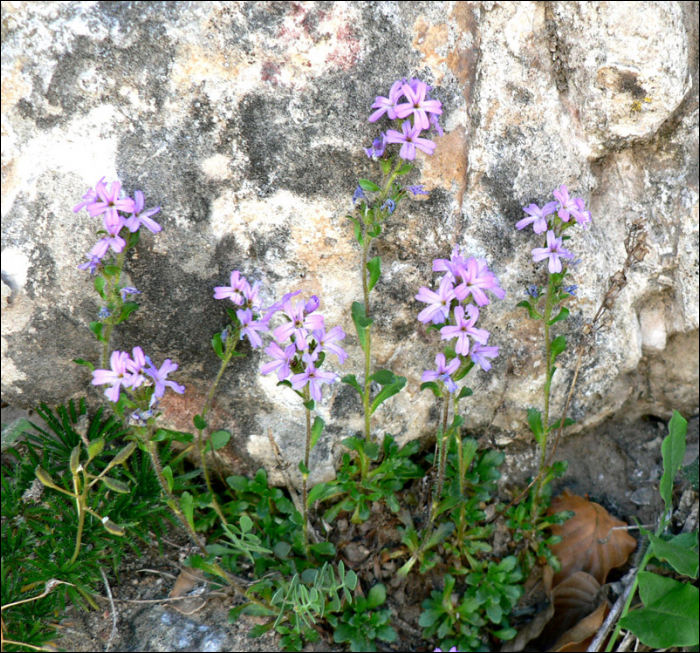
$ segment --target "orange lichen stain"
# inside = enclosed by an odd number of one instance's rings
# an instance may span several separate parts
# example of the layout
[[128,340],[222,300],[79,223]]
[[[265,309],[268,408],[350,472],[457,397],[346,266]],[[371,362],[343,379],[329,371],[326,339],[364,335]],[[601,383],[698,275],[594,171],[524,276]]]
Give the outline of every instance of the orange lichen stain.
[[226,60],[221,50],[191,46],[184,46],[178,53],[176,64],[173,68],[172,81],[176,84],[189,85],[209,79],[227,79],[236,80],[241,76],[241,67],[231,60]]
[[[424,54],[425,60],[425,65],[431,68],[435,76],[435,82],[438,83],[444,75],[443,71],[446,58],[446,49],[449,33],[449,29],[447,24],[443,24],[435,25],[431,24],[421,16],[414,24],[414,31],[413,48]],[[443,52],[439,52],[442,48]]]
[[464,185],[467,166],[467,134],[465,128],[460,126],[449,133],[434,139],[437,145],[436,154],[430,157],[425,157],[422,172],[422,182],[429,188],[439,187],[449,190],[454,190],[454,185],[459,186]]
[[12,70],[7,70],[3,76],[0,88],[2,95],[2,114],[5,115],[11,107],[15,106],[19,101],[30,94],[32,89],[31,85],[23,75],[23,58],[17,58],[12,65]]
[[464,2],[458,2],[454,4],[450,19],[450,24],[455,25],[457,35],[457,44],[447,53],[446,64],[465,89],[465,97],[469,103],[472,84],[475,78],[480,49],[480,41],[479,24],[474,12],[480,3]]

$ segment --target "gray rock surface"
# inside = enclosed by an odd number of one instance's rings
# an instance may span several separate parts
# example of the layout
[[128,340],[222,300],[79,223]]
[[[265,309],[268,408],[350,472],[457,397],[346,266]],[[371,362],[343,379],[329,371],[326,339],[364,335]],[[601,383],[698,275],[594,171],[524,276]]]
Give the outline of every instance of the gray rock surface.
[[[433,157],[421,157],[411,183],[424,183],[430,192],[391,220],[377,248],[385,270],[376,292],[375,364],[408,377],[408,388],[376,413],[377,433],[388,431],[407,441],[433,429],[432,399],[419,391],[421,371],[432,366],[439,342],[416,321],[418,287],[432,283],[431,260],[448,254],[455,242],[488,259],[508,293],[505,300],[487,307],[481,320],[502,352],[490,374],[476,373],[466,418],[469,429],[493,428],[502,441],[525,436],[525,408],[539,404],[544,369],[536,332],[516,306],[528,284],[544,279],[542,268],[531,263],[532,232],[513,229],[525,204],[549,202],[551,190],[564,182],[591,207],[594,223],[569,243],[582,260],[575,278],[580,290],[566,329],[575,343],[577,327],[593,315],[610,278],[625,259],[623,240],[630,221],[641,218],[647,227],[650,252],[618,298],[613,325],[598,337],[594,357],[586,361],[571,411],[582,429],[610,416],[669,415],[672,407],[690,414],[698,409],[698,10],[695,2],[612,3],[608,2],[288,2],[96,3],[8,2],[2,6],[2,396],[14,406],[59,402],[84,393],[90,374],[70,360],[98,356],[88,325],[100,308],[88,274],[76,269],[94,240],[98,220],[70,210],[102,175],[145,192],[147,206],[161,205],[162,234],[144,236],[127,266],[131,283],[141,290],[141,312],[115,335],[115,348],[142,346],[156,361],[169,357],[181,363],[177,376],[188,392],[165,403],[171,425],[188,429],[218,369],[208,341],[225,323],[224,309],[212,296],[213,286],[226,284],[232,268],[261,281],[268,299],[297,288],[320,295],[328,323],[344,325],[350,357],[343,372],[360,374],[361,358],[349,314],[350,302],[361,299],[358,250],[346,219],[357,178],[376,173],[362,150],[379,131],[366,120],[374,95],[386,94],[394,79],[414,74],[431,83],[443,104],[445,132]],[[210,422],[235,434],[225,453],[232,463],[269,463],[268,428],[290,461],[301,459],[303,414],[294,395],[257,374],[262,355],[255,351],[227,373]],[[348,387],[336,386],[320,407],[329,427],[314,453],[314,481],[331,475],[337,440],[361,429],[360,404]],[[562,404],[572,372],[563,370],[554,385],[554,405]]]

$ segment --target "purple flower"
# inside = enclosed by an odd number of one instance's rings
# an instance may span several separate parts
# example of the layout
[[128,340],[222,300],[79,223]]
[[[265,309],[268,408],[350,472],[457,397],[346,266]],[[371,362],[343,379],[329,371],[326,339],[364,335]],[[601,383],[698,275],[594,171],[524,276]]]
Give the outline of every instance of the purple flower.
[[440,380],[445,384],[448,392],[453,393],[457,391],[457,387],[451,377],[458,369],[460,365],[460,359],[455,357],[447,365],[444,353],[438,353],[435,359],[437,369],[426,371],[422,374],[421,381],[426,382]]
[[559,188],[553,191],[553,195],[559,201],[559,209],[557,213],[563,222],[568,222],[571,214],[578,210],[578,208],[574,198],[570,197],[567,187],[562,184]]
[[395,107],[396,116],[401,119],[405,118],[413,114],[414,125],[421,130],[426,130],[430,128],[430,121],[427,114],[443,114],[440,101],[427,99],[426,96],[429,89],[428,85],[418,80],[411,80],[413,84],[404,84],[401,90],[407,101]]
[[135,207],[134,199],[129,198],[119,199],[121,184],[119,181],[113,181],[109,191],[101,180],[96,186],[96,193],[99,200],[89,206],[88,211],[92,217],[106,213],[113,223],[118,217],[117,210],[133,214]]
[[590,211],[586,210],[584,200],[581,198],[574,198],[574,202],[576,206],[576,210],[571,210],[571,213],[574,217],[578,224],[579,224],[585,229],[587,229],[592,219]]
[[[86,208],[89,212],[89,207],[98,202],[98,197],[95,189],[90,188],[83,197],[83,201],[78,204],[73,208],[73,212],[78,213],[82,208]],[[105,179],[103,176],[97,184],[103,184]]]
[[134,372],[133,374],[134,363],[129,357],[127,352],[115,351],[111,354],[110,361],[111,370],[99,369],[92,371],[93,376],[92,385],[98,385],[111,384],[111,387],[107,389],[104,393],[109,400],[116,403],[119,399],[120,389],[122,386],[126,388],[134,387]]
[[499,352],[499,347],[495,346],[486,346],[476,341],[473,346],[470,353],[471,360],[480,366],[484,371],[488,371],[491,369],[491,365],[488,359],[492,359],[498,356]]
[[563,288],[564,292],[565,292],[570,295],[575,296],[577,291],[578,287],[577,285],[570,285]]
[[253,348],[262,347],[262,340],[258,334],[257,331],[266,332],[269,330],[267,322],[263,320],[259,321],[254,321],[251,309],[240,310],[240,309],[235,312],[242,326],[240,338],[247,336]]
[[107,306],[102,306],[98,312],[98,319],[103,320],[111,316],[111,312]]
[[126,241],[118,235],[107,235],[98,241],[93,247],[88,255],[100,260],[105,256],[110,247],[116,253],[120,253],[126,246]]
[[318,344],[317,351],[320,349],[328,351],[336,355],[341,365],[344,363],[348,355],[336,342],[344,339],[346,335],[341,326],[335,326],[327,332],[323,329],[313,331],[314,338]]
[[324,372],[316,369],[312,362],[309,362],[306,369],[303,373],[292,375],[291,380],[293,389],[300,390],[309,383],[311,397],[316,401],[321,401],[321,384],[326,383],[331,384],[337,381],[337,375],[330,372]]
[[462,254],[458,245],[455,245],[450,255],[450,259],[435,259],[433,262],[433,271],[440,271],[448,273],[455,281],[459,274],[460,267],[465,266],[467,260]]
[[533,298],[537,299],[539,296],[539,291],[538,286],[533,284],[534,285],[531,285],[525,289],[526,294]]
[[425,192],[423,184],[417,185],[407,186],[406,189],[412,193],[414,197],[420,195],[430,195],[426,190]]
[[90,274],[94,275],[97,269],[101,263],[101,258],[90,252],[85,255],[88,259],[88,261],[78,266],[78,269],[85,270],[89,270]]
[[298,350],[304,350],[308,349],[308,345],[307,338],[310,331],[319,330],[324,328],[324,319],[322,315],[307,315],[305,309],[305,305],[302,301],[292,304],[291,300],[287,300],[283,306],[283,313],[287,316],[290,321],[276,328],[273,333],[276,340],[281,343],[293,336]]
[[457,306],[454,310],[455,326],[446,326],[441,328],[441,339],[451,339],[457,336],[458,340],[455,349],[458,354],[469,355],[469,341],[468,336],[471,336],[474,340],[483,344],[487,343],[489,336],[489,332],[482,329],[474,328],[474,325],[478,319],[479,315],[479,311],[477,307],[471,304],[466,306],[466,311],[469,317],[464,319],[465,307],[461,306]]
[[410,121],[404,121],[402,124],[402,134],[395,130],[387,130],[387,142],[397,144],[401,143],[400,157],[406,160],[415,160],[416,147],[417,148],[429,155],[433,154],[436,144],[428,139],[418,137],[422,129],[418,126],[412,127]]
[[361,200],[368,201],[366,195],[365,197],[364,192],[362,188],[358,185],[353,195],[352,201],[354,206],[357,201]]
[[373,140],[371,147],[365,148],[365,152],[369,158],[376,157],[380,157],[384,155],[386,149],[387,143],[386,135],[383,131],[379,137]]
[[444,132],[439,122],[437,115],[431,114],[429,117],[430,124],[432,128],[434,128],[438,136],[443,136]]
[[160,206],[143,212],[144,204],[144,195],[142,191],[136,191],[135,196],[134,207],[132,215],[126,220],[125,225],[132,233],[138,230],[142,224],[153,233],[157,233],[162,230],[162,226],[150,218],[160,211]]
[[402,81],[396,81],[392,86],[388,97],[377,96],[370,108],[378,109],[370,115],[369,122],[376,122],[386,113],[391,120],[396,119],[396,114],[397,104],[399,100],[403,95],[403,85]]
[[380,208],[383,210],[387,210],[389,215],[391,215],[394,211],[396,209],[396,205],[395,201],[391,199],[387,199],[384,203]]
[[296,353],[296,347],[294,343],[287,346],[283,351],[277,343],[273,342],[265,349],[265,353],[275,359],[261,366],[261,374],[266,375],[273,371],[277,370],[277,376],[279,381],[286,379],[291,373],[290,365]]
[[183,394],[185,390],[184,386],[167,379],[168,374],[178,369],[178,364],[172,362],[169,358],[164,361],[160,369],[156,368],[149,357],[146,357],[146,362],[148,366],[145,370],[146,374],[152,378],[155,384],[154,398],[159,398],[163,396],[166,386],[172,388],[177,394]]
[[463,265],[458,266],[459,277],[464,281],[453,289],[456,296],[459,301],[463,301],[471,294],[477,305],[484,306],[491,303],[484,290],[490,290],[498,299],[503,299],[505,295],[505,291],[500,287],[499,282],[494,273],[489,270],[486,260],[469,257]]
[[418,316],[418,320],[423,323],[431,322],[438,324],[446,321],[448,317],[452,300],[456,297],[453,288],[452,279],[446,275],[441,281],[437,293],[425,287],[421,287],[418,294],[414,298],[429,305],[420,312]]
[[256,312],[260,312],[261,308],[261,300],[259,296],[259,289],[261,285],[259,281],[255,281],[252,286],[246,281],[242,289],[242,293],[244,300],[244,306]]
[[127,286],[123,288],[122,288],[120,292],[121,293],[122,301],[126,301],[127,295],[143,294],[139,290],[134,287],[131,287]]
[[532,249],[533,262],[538,262],[548,258],[549,260],[548,266],[550,274],[562,272],[562,264],[559,257],[573,259],[573,254],[567,249],[563,248],[562,243],[562,238],[557,238],[554,231],[549,230],[546,235],[547,247]]
[[304,313],[308,315],[308,314],[312,313],[318,309],[320,305],[320,300],[317,295],[313,295],[306,303],[304,306]]
[[557,202],[550,202],[541,208],[537,205],[533,203],[523,209],[529,216],[517,222],[515,226],[520,231],[531,223],[536,234],[544,233],[548,228],[547,216],[555,212],[557,208]]
[[242,306],[244,303],[244,298],[243,291],[247,283],[246,279],[240,275],[239,271],[236,270],[231,272],[229,287],[214,287],[214,299],[230,299],[235,305]]

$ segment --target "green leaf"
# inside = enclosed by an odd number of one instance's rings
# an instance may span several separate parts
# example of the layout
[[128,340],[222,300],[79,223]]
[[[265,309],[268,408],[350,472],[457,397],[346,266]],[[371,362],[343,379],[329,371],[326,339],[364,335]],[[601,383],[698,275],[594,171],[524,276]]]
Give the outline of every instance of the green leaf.
[[[563,427],[565,428],[576,423],[576,421],[568,417],[564,419],[564,423]],[[552,431],[557,430],[560,426],[561,420],[557,420],[557,421],[553,423],[550,427],[550,431]]]
[[224,447],[230,441],[231,437],[231,433],[225,430],[217,430],[210,435],[211,448],[216,451]]
[[525,300],[518,303],[517,307],[525,308],[528,312],[530,318],[534,320],[541,320],[542,316],[529,301]]
[[135,450],[137,446],[135,442],[130,442],[130,443],[118,451],[114,458],[108,463],[110,468],[123,463],[130,457]]
[[310,490],[307,500],[309,506],[315,502],[324,500],[344,493],[344,490],[336,485],[331,483],[319,483]]
[[198,414],[196,414],[193,419],[193,423],[195,427],[199,430],[203,430],[207,428],[207,422]]
[[567,307],[562,307],[559,313],[553,318],[548,323],[550,326],[560,321],[564,320],[568,318],[570,312]]
[[313,449],[317,443],[320,437],[325,426],[325,422],[320,416],[316,416],[314,420],[311,432],[310,449]]
[[543,434],[544,432],[541,415],[540,411],[534,408],[528,408],[527,421],[536,441],[541,447],[543,442]]
[[96,366],[92,363],[81,358],[76,358],[78,359],[73,359],[73,362],[79,365],[89,367],[90,371],[94,371]]
[[443,614],[442,611],[435,609],[428,609],[423,611],[420,615],[419,620],[419,626],[426,628],[433,625],[441,616]]
[[139,308],[138,304],[134,302],[127,302],[122,306],[119,317],[116,319],[115,324],[120,324],[127,320],[131,314]]
[[120,271],[120,267],[116,265],[105,265],[104,267],[104,271],[105,275],[109,276],[113,276],[117,275]]
[[366,191],[375,192],[380,192],[381,188],[375,183],[369,180],[365,179],[360,179],[358,182],[361,188]]
[[377,638],[387,642],[394,642],[397,638],[397,633],[392,627],[388,625],[384,625],[377,629]]
[[367,609],[372,610],[383,604],[386,599],[386,588],[382,583],[378,583],[371,588],[367,596]]
[[378,255],[370,260],[367,264],[367,268],[370,273],[370,278],[368,286],[370,293],[374,287],[379,279],[381,274],[381,260]]
[[566,337],[559,335],[552,341],[550,349],[552,361],[553,361],[565,350],[567,343]]
[[697,533],[683,533],[669,541],[665,541],[650,532],[648,536],[653,548],[654,555],[661,560],[667,561],[678,573],[695,578],[698,576],[699,556],[697,551],[693,550],[697,545]]
[[420,389],[422,391],[428,389],[432,391],[435,397],[439,398],[443,396],[443,394],[440,389],[436,382],[430,381],[429,382],[425,382],[421,384]]
[[659,490],[662,497],[665,503],[666,512],[670,513],[672,506],[672,502],[673,482],[685,456],[686,442],[687,421],[674,409],[672,418],[669,424],[669,434],[664,440],[661,447],[663,459],[664,472],[661,479]]
[[335,556],[336,550],[335,546],[330,542],[320,542],[309,546],[310,550],[318,555],[325,556]]
[[56,485],[53,481],[50,475],[41,467],[37,467],[35,470],[35,475],[44,486],[51,488],[56,490],[63,491],[63,489]]
[[365,305],[359,302],[353,302],[351,310],[352,314],[352,318],[356,328],[358,339],[363,350],[364,351],[366,347],[366,333],[372,324],[374,320],[365,316]]
[[102,322],[97,321],[89,322],[89,328],[94,334],[98,340],[102,341],[102,330],[103,326]]
[[109,518],[104,518],[102,522],[103,527],[110,533],[114,535],[121,536],[125,535],[125,532],[124,528],[112,522]]
[[102,477],[101,480],[109,489],[121,494],[127,494],[131,491],[128,484],[109,477]]
[[105,299],[104,287],[106,282],[103,276],[96,276],[94,280],[94,285],[95,289],[102,299]]
[[184,444],[188,444],[194,441],[194,436],[189,433],[176,431],[168,429],[159,428],[151,439],[154,442],[160,442],[168,440],[173,440]]
[[397,378],[394,373],[388,370],[378,370],[369,377],[371,381],[374,381],[383,386],[388,385],[395,382]]
[[188,492],[186,491],[181,494],[180,503],[182,510],[189,525],[193,531],[195,530],[194,523],[194,505],[193,496]]
[[3,424],[2,429],[1,447],[3,452],[15,442],[20,437],[26,433],[31,433],[34,429],[32,424],[25,418],[19,418],[8,424]]
[[309,468],[305,465],[303,461],[300,461],[298,467],[302,475],[309,476],[310,472]]
[[102,452],[105,446],[105,442],[103,438],[100,438],[91,442],[88,447],[88,462],[92,460]]
[[397,377],[396,381],[389,385],[384,386],[375,398],[371,405],[370,412],[371,416],[383,402],[400,392],[406,384],[407,379],[404,377]]
[[356,632],[356,629],[347,624],[340,623],[335,630],[333,635],[335,643],[342,643],[350,641],[354,636]]
[[256,638],[260,637],[270,630],[274,625],[275,621],[273,619],[267,623],[263,624],[257,624],[253,626],[250,630],[247,635],[248,638]]
[[621,627],[633,632],[643,644],[654,649],[667,649],[672,647],[693,646],[698,644],[700,636],[698,617],[700,605],[698,588],[642,570],[638,575],[640,595],[645,607],[629,613],[618,622]]
[[398,176],[402,176],[407,174],[413,169],[413,165],[409,163],[405,163],[397,170],[396,175]]
[[315,409],[315,401],[312,399],[309,400],[304,402],[303,401],[303,405],[307,410],[312,411]]
[[239,521],[239,528],[243,534],[250,532],[252,530],[254,525],[250,517],[246,515],[242,515]]
[[165,466],[162,471],[162,473],[165,478],[170,492],[172,493],[174,484],[173,474],[172,470],[169,466]]
[[224,355],[224,347],[222,339],[220,333],[216,333],[213,337],[211,343],[212,341],[212,347],[214,351],[221,360],[223,360],[225,356]]
[[362,246],[364,246],[364,240],[362,234],[362,228],[361,223],[358,219],[348,215],[347,218],[353,222],[354,233],[356,241]]
[[341,382],[349,385],[355,389],[359,393],[361,397],[364,397],[364,393],[355,375],[351,374],[342,377]]
[[473,395],[473,391],[469,388],[467,387],[463,387],[460,391],[456,399],[460,399],[468,397]]

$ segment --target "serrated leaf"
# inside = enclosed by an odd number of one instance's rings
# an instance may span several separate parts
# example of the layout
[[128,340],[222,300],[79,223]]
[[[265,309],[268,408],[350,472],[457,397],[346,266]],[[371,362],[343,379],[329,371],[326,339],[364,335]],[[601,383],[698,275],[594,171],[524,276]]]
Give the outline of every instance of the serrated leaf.
[[325,422],[320,416],[316,416],[314,420],[311,432],[310,449],[313,449],[317,443],[322,433],[325,426]]
[[554,318],[550,319],[549,324],[550,326],[560,321],[564,320],[568,318],[570,312],[567,307],[562,307],[560,311]]
[[130,489],[128,485],[121,481],[107,477],[102,477],[101,480],[109,489],[121,494],[126,494],[130,493]]
[[370,180],[364,179],[360,179],[358,182],[359,185],[363,190],[371,192],[380,192],[381,188],[375,183]]
[[672,504],[673,482],[685,456],[686,444],[687,421],[674,409],[672,418],[669,424],[669,434],[664,440],[661,448],[662,452],[664,472],[661,479],[659,489],[661,495],[665,503],[667,514],[672,508]]
[[375,286],[381,275],[381,260],[378,255],[370,260],[367,264],[367,268],[370,273],[369,285],[368,288],[370,293]]

